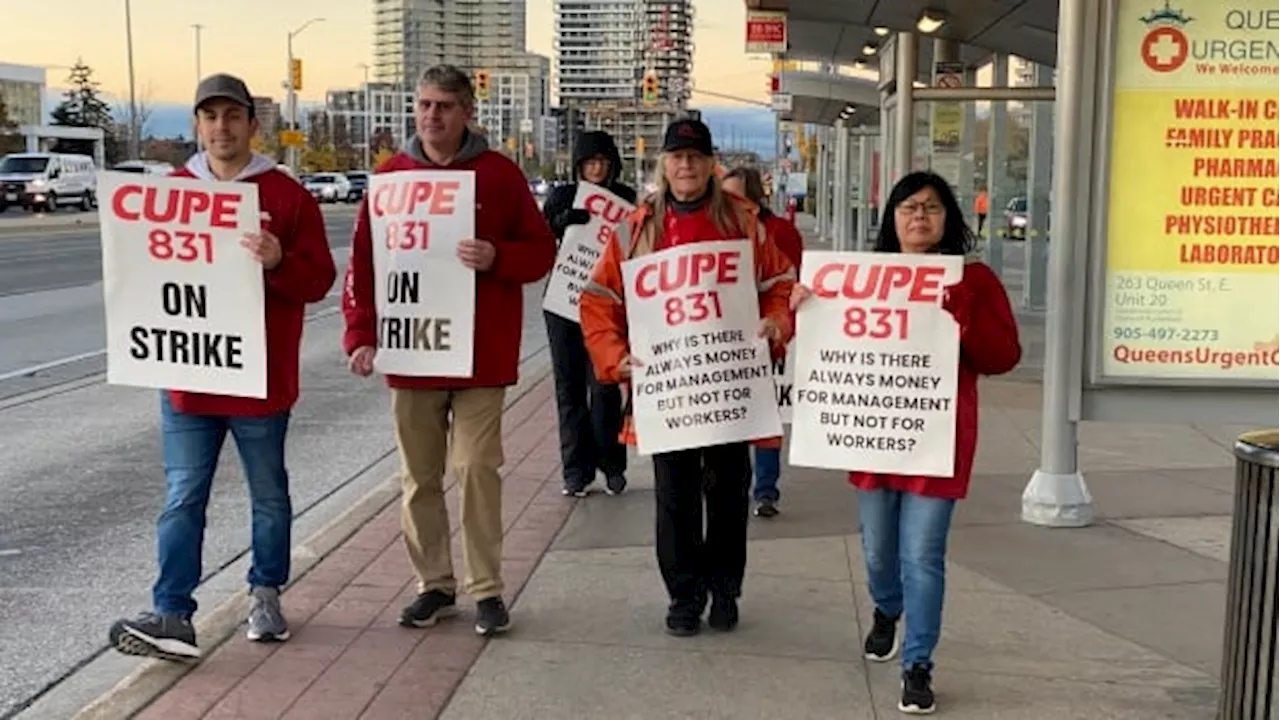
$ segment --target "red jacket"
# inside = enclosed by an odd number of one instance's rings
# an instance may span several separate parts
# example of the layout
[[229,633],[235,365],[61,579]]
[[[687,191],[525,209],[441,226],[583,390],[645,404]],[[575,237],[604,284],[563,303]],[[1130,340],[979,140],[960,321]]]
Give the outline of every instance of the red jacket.
[[955,317],[960,327],[960,359],[956,408],[955,474],[949,478],[902,476],[855,472],[849,474],[850,483],[863,490],[887,488],[935,498],[960,499],[966,497],[971,475],[978,436],[978,376],[983,375],[999,375],[1010,371],[1020,362],[1021,354],[1018,327],[1004,286],[988,266],[976,261],[966,263],[962,281],[948,290],[944,305]]
[[[434,389],[507,386],[516,383],[523,325],[523,285],[541,280],[552,268],[557,250],[556,241],[531,194],[524,173],[505,156],[489,150],[482,136],[469,133],[453,162],[445,167],[433,166],[422,153],[420,143],[415,139],[408,150],[397,154],[374,171],[379,173],[412,170],[474,170],[476,179],[475,231],[478,238],[492,242],[497,252],[493,265],[488,271],[476,273],[473,373],[471,378],[437,378],[387,375],[386,382],[391,388]],[[367,205],[362,205],[357,221],[345,283],[343,309],[346,325],[342,346],[348,355],[363,346],[376,347],[378,322],[375,301],[373,255]]]
[[[316,200],[294,179],[277,169],[274,160],[256,154],[240,181],[258,185],[260,209],[270,217],[263,225],[280,240],[283,253],[282,261],[272,270],[264,271],[267,363],[267,399],[258,399],[174,391],[169,391],[171,404],[180,413],[220,416],[258,417],[276,414],[291,409],[299,396],[299,352],[303,329],[305,305],[322,300],[334,283],[336,272],[323,217]],[[202,153],[172,174],[176,177],[212,179]]]
[[[643,252],[640,248],[646,220],[655,211],[649,201],[644,201],[613,232],[580,298],[581,326],[597,379],[603,383],[616,384],[623,382],[619,372],[622,361],[630,352],[622,263]],[[740,221],[740,229],[726,233],[717,228],[705,207],[681,214],[668,207],[662,222],[662,232],[649,239],[655,252],[680,244],[741,238],[755,238],[754,271],[759,296],[760,316],[774,319],[783,336],[770,347],[775,356],[781,353],[792,336],[794,326],[790,319],[789,298],[796,279],[794,270],[769,237],[767,226],[758,222],[755,205],[731,195]],[[627,411],[619,438],[621,442],[634,445],[636,440],[632,415]]]
[[779,249],[793,265],[798,273],[804,248],[803,243],[803,237],[794,224],[783,217],[771,213],[763,220],[767,231]]

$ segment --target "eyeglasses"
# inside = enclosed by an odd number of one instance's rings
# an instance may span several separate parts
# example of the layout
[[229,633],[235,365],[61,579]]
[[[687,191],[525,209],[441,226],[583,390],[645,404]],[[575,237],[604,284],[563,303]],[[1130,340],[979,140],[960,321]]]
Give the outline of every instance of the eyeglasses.
[[901,215],[908,216],[913,216],[922,211],[927,215],[938,215],[943,213],[945,208],[941,204],[932,202],[920,203],[900,203],[896,208],[896,212]]

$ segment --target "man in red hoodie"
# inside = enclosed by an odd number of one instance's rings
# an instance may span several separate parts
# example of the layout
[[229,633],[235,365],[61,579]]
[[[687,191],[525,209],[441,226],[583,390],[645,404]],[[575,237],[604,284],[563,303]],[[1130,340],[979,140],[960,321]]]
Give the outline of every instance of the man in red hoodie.
[[257,641],[285,641],[290,634],[280,607],[279,590],[289,580],[292,512],[284,454],[290,412],[298,396],[299,352],[306,304],[323,299],[335,281],[336,271],[319,205],[294,179],[277,169],[274,159],[251,152],[250,141],[259,129],[251,95],[241,79],[221,73],[205,78],[197,88],[195,102],[196,129],[207,151],[196,155],[173,176],[257,184],[263,227],[240,242],[263,266],[267,360],[267,398],[252,399],[174,391],[161,392],[162,445],[167,485],[166,500],[157,525],[159,576],[153,588],[153,610],[113,624],[108,635],[111,645],[123,653],[183,660],[200,656],[191,619],[197,607],[193,595],[201,577],[206,508],[221,448],[228,433],[234,438],[248,484],[252,516],[252,560],[247,577],[251,599],[248,638]]
[[[386,376],[391,391],[396,433],[403,470],[402,523],[405,543],[418,580],[418,595],[400,614],[400,625],[425,628],[456,612],[457,585],[451,559],[449,521],[442,483],[448,456],[459,484],[465,589],[477,602],[475,631],[486,636],[506,630],[511,622],[503,599],[500,566],[503,533],[500,468],[504,461],[500,429],[506,387],[516,382],[523,323],[523,285],[538,281],[550,271],[557,251],[555,238],[535,203],[521,169],[503,155],[489,150],[485,138],[467,129],[474,115],[474,92],[469,76],[454,66],[437,66],[424,71],[416,89],[415,116],[417,133],[406,149],[377,168],[376,173],[420,170],[473,171],[475,179],[475,238],[461,241],[456,254],[461,267],[475,272],[473,370],[471,378]],[[352,372],[363,377],[371,374],[379,338],[375,294],[375,272],[367,204],[359,213],[343,297],[346,331],[342,340]]]

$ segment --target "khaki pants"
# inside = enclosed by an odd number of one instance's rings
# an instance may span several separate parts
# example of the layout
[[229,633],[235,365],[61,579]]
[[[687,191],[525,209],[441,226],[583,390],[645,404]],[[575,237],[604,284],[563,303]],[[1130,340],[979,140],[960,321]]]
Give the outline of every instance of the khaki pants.
[[417,390],[391,389],[396,436],[402,462],[402,528],[408,553],[419,581],[419,592],[441,590],[454,594],[457,586],[451,561],[450,526],[443,485],[446,452],[451,451],[450,461],[459,485],[463,556],[466,572],[464,590],[478,600],[502,595],[500,569],[503,533],[502,520],[502,484],[499,469],[504,461],[500,430],[506,388],[472,388],[457,390]]

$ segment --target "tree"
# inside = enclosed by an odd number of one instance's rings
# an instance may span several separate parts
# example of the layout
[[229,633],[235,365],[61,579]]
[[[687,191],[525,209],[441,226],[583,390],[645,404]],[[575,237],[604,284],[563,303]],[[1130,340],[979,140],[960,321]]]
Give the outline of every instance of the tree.
[[[93,78],[93,70],[80,59],[71,69],[68,80],[70,87],[65,93],[62,102],[52,111],[52,124],[57,126],[101,129],[110,138],[114,137],[114,122],[110,106],[101,97],[97,82]],[[54,152],[93,154],[93,142],[86,140],[67,140],[59,139],[53,148]],[[106,147],[109,162],[115,162],[119,156],[119,147],[113,147],[116,143],[108,141]]]
[[[137,93],[135,103],[139,141],[150,136],[149,124],[154,111],[152,99],[152,86],[148,83]],[[130,119],[131,109],[127,100],[123,100],[115,106],[113,114],[116,124],[122,129],[123,137],[127,139],[130,126]],[[127,96],[127,92],[119,94],[123,98]]]
[[8,106],[3,94],[0,94],[0,156],[8,153],[22,150],[26,144],[17,131],[19,126],[17,121],[9,114]]
[[395,155],[395,151],[387,147],[383,147],[378,149],[372,160],[373,167],[375,168],[379,167],[384,163],[389,160]]

